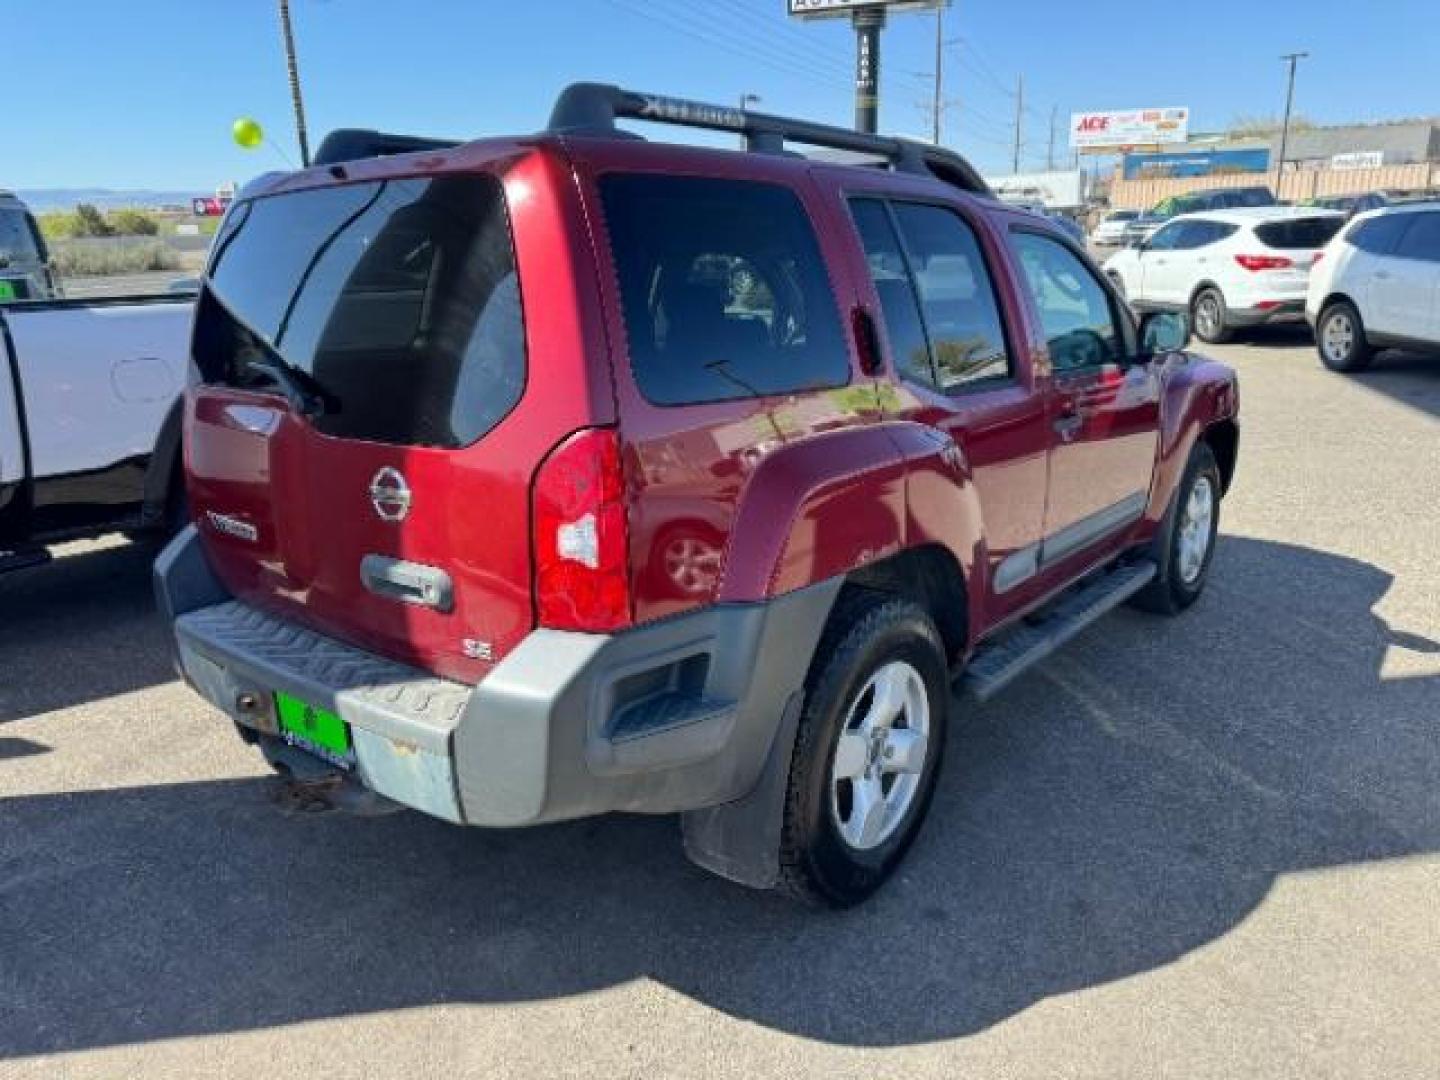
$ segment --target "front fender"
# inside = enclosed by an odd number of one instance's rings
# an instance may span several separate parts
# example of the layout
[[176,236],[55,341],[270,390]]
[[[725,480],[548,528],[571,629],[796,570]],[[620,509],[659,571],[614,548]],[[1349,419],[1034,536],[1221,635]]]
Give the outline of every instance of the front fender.
[[1235,371],[1226,364],[1201,356],[1181,352],[1168,360],[1160,373],[1161,385],[1160,427],[1155,474],[1146,518],[1155,524],[1163,519],[1175,489],[1180,482],[1194,444],[1209,426],[1225,420],[1234,420],[1238,415],[1238,384]]

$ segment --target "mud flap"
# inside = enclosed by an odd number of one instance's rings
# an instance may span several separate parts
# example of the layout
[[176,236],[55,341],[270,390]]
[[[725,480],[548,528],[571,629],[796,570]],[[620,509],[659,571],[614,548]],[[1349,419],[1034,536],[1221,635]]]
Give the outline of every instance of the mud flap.
[[772,889],[779,880],[779,859],[785,800],[796,731],[804,697],[802,690],[794,692],[787,701],[758,783],[746,797],[724,805],[685,812],[680,817],[685,854],[696,864],[731,881],[756,889]]

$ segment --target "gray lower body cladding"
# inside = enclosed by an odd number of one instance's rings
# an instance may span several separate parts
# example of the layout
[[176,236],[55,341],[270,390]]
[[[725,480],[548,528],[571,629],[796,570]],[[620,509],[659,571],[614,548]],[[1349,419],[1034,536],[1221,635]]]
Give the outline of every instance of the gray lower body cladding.
[[788,704],[793,706],[841,583],[839,578],[762,603],[717,605],[611,636],[535,629],[477,687],[450,682],[297,626],[231,598],[210,572],[194,529],[185,529],[160,556],[155,569],[159,606],[173,625],[177,665],[190,685],[259,740],[280,738],[272,704],[277,689],[339,714],[349,725],[359,781],[390,799],[456,823],[514,827],[614,811],[679,812],[727,804],[750,794],[759,780],[775,745]]

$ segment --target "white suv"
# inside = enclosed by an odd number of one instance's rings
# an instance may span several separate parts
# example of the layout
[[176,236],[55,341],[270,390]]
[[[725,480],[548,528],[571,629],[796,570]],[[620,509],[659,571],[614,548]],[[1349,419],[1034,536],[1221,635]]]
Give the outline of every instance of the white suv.
[[1208,343],[1224,342],[1237,328],[1302,319],[1311,268],[1321,256],[1321,250],[1345,224],[1344,213],[1307,208],[1261,207],[1209,211],[1175,217],[1142,243],[1113,255],[1105,264],[1106,272],[1136,310],[1188,310],[1196,336]]
[[1367,368],[1376,349],[1403,347],[1426,351],[1440,350],[1440,201],[1387,207],[1356,217],[1351,226],[1328,246],[1321,269],[1311,277],[1305,315],[1315,328],[1318,350],[1323,363],[1333,371],[1352,372]]

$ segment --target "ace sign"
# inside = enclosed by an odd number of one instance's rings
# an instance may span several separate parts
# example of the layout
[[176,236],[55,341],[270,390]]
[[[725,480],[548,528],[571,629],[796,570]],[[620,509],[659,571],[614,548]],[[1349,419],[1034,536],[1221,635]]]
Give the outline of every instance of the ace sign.
[[1087,151],[1117,150],[1126,147],[1184,143],[1188,137],[1189,109],[1182,107],[1075,113],[1071,115],[1070,144],[1072,149]]

